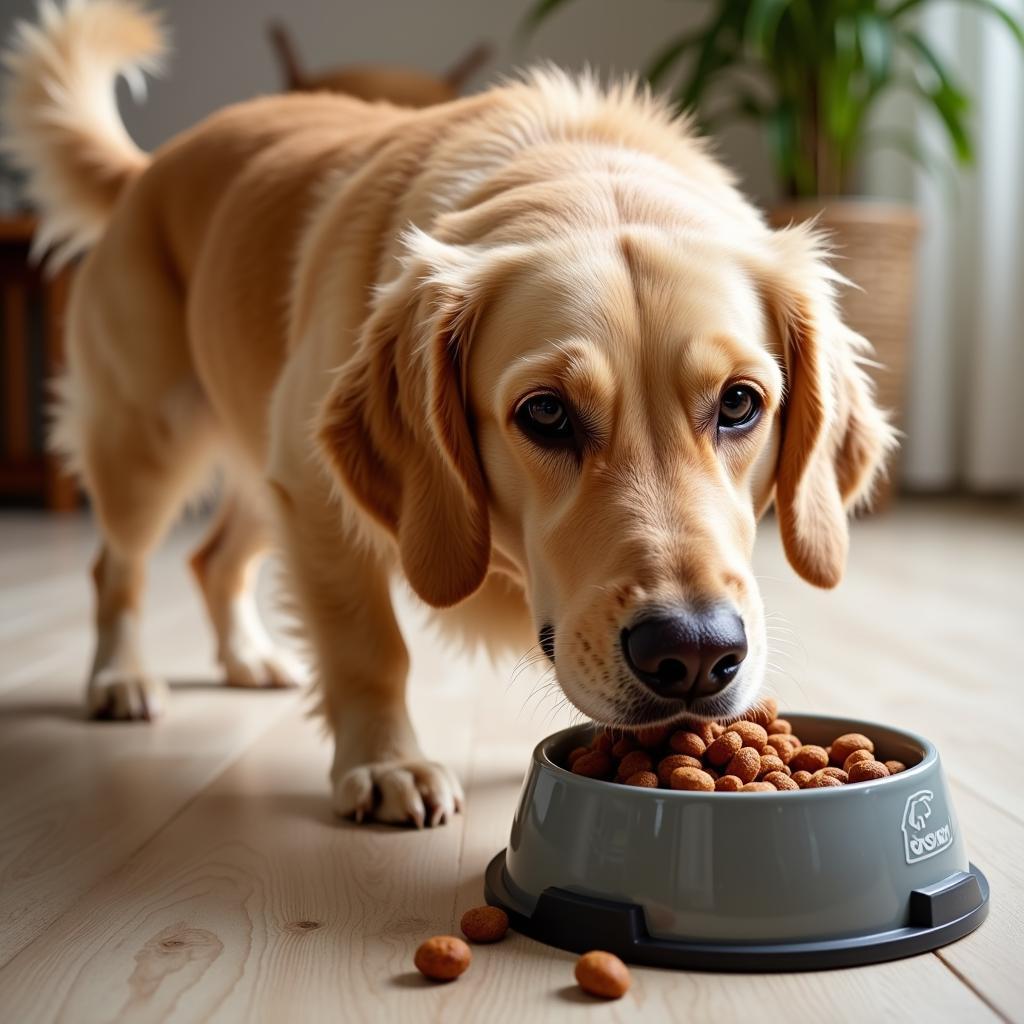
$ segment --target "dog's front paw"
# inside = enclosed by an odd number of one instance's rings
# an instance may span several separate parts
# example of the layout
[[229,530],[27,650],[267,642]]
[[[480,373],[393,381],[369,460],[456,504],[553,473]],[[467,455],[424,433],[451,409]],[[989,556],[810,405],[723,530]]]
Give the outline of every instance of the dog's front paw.
[[333,806],[337,814],[359,822],[371,820],[399,825],[411,824],[419,828],[444,824],[462,810],[464,798],[462,788],[453,773],[445,765],[420,759],[386,761],[356,765],[337,774],[333,788]]
[[166,684],[161,680],[142,672],[107,668],[100,671],[90,680],[87,692],[87,709],[90,717],[103,720],[152,721],[160,717],[166,707],[168,692]]

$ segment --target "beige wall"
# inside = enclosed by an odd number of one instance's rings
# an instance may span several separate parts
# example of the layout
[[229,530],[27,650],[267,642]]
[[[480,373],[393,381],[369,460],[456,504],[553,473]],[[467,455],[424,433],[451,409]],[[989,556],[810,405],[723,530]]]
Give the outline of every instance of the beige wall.
[[[641,69],[651,54],[700,14],[700,6],[673,0],[577,0],[551,18],[527,43],[517,37],[517,28],[530,0],[334,0],[151,0],[153,6],[163,11],[173,34],[174,53],[164,79],[151,83],[149,99],[142,107],[125,98],[121,108],[131,133],[143,147],[152,148],[221,105],[280,88],[277,68],[266,39],[266,23],[277,16],[290,25],[309,68],[324,68],[344,63],[371,62],[402,63],[429,70],[443,70],[477,40],[490,40],[497,48],[496,57],[472,85],[478,88],[497,75],[545,59],[573,69],[588,63],[605,73]],[[743,176],[753,194],[763,197],[771,185],[756,132],[739,130],[723,139],[721,154]],[[32,16],[35,0],[0,0],[0,33],[5,39],[14,18]]]

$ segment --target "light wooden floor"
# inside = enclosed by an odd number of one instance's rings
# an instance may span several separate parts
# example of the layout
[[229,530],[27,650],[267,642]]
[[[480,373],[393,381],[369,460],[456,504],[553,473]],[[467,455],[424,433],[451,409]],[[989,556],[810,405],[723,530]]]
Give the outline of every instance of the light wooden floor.
[[228,692],[211,683],[210,642],[182,563],[195,528],[179,529],[153,567],[146,630],[152,664],[175,681],[171,714],[157,726],[86,723],[80,716],[80,684],[88,656],[90,599],[85,570],[94,539],[90,523],[8,515],[0,520],[0,1016],[6,1024],[46,1021],[428,1021],[659,1020],[828,1022],[1024,1020],[1024,687],[1019,662],[1024,623],[1024,516],[1014,508],[916,505],[856,526],[851,572],[838,592],[822,595],[797,580],[785,565],[770,526],[763,531],[758,563],[778,645],[773,684],[785,706],[875,717],[917,729],[939,742],[972,856],[993,884],[992,913],[980,931],[940,953],[868,968],[808,974],[734,976],[636,969],[633,992],[617,1004],[594,1005],[572,986],[572,957],[514,935],[497,947],[477,949],[471,972],[450,987],[428,987],[411,972],[412,951],[424,936],[455,931],[462,908],[481,902],[482,870],[504,842],[531,745],[566,718],[551,712],[555,693],[531,694],[532,680],[435,650],[422,630],[414,640],[413,706],[429,752],[448,758],[468,785],[468,812],[453,826],[417,834],[332,821],[325,796],[329,747],[300,694]]

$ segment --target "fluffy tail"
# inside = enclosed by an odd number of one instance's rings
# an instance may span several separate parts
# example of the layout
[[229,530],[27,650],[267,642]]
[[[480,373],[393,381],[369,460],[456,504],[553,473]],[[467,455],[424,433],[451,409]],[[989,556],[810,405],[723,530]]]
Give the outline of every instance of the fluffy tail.
[[19,22],[3,60],[9,72],[2,109],[2,148],[17,168],[27,173],[29,197],[38,205],[42,220],[32,247],[35,257],[50,252],[53,265],[62,263],[97,241],[121,192],[146,166],[149,158],[130,140],[117,109],[115,86],[117,77],[123,74],[137,97],[144,93],[143,72],[156,70],[166,47],[160,21],[132,0],[68,0],[60,6],[55,0],[39,0],[38,24]]

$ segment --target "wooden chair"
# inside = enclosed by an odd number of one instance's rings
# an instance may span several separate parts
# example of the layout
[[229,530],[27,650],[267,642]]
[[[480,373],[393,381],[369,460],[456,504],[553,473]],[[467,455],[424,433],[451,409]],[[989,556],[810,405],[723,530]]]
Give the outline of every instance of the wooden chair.
[[79,493],[74,481],[62,471],[58,460],[48,454],[45,448],[46,404],[48,400],[48,383],[63,363],[63,316],[69,279],[67,269],[50,278],[28,262],[28,251],[37,222],[28,215],[0,216],[0,310],[3,394],[0,415],[0,503],[38,503],[53,511],[68,511],[79,506]]

